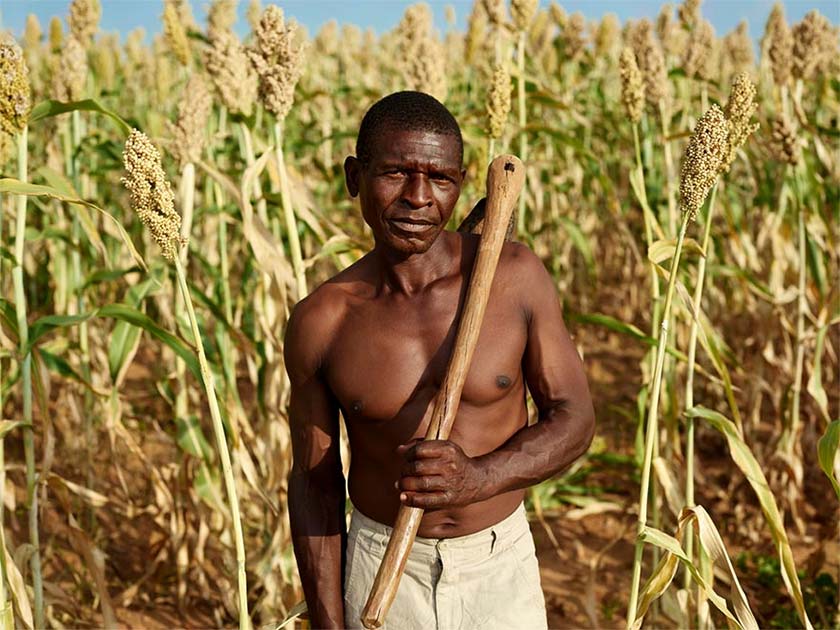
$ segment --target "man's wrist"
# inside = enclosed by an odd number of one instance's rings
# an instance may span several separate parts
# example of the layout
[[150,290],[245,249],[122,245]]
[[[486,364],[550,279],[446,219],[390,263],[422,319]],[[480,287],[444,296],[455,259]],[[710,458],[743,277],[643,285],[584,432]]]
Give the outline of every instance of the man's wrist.
[[473,458],[477,473],[477,493],[476,502],[484,501],[493,497],[500,493],[499,481],[494,463],[493,452]]

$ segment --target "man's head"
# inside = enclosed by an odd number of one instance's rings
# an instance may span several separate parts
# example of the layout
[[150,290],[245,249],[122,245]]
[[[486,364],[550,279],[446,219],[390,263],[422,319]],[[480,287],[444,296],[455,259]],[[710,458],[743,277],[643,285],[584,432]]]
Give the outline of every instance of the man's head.
[[458,199],[463,178],[463,144],[458,124],[446,108],[431,96],[417,92],[399,92],[386,97],[374,104],[363,119],[357,143],[357,157],[347,157],[344,164],[348,190],[352,196],[359,196],[364,219],[372,229],[376,244],[400,256],[422,253],[429,249],[447,223]]
[[412,91],[400,91],[384,97],[371,106],[362,119],[356,144],[356,157],[363,162],[368,162],[376,148],[376,140],[386,135],[390,131],[404,130],[421,131],[451,136],[456,140],[459,151],[458,160],[463,161],[463,142],[459,125],[447,108],[435,98],[422,92]]

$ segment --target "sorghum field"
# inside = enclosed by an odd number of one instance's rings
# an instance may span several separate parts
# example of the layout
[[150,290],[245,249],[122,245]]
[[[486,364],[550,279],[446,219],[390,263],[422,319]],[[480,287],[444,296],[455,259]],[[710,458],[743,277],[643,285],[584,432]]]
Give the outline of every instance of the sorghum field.
[[102,34],[100,0],[73,0],[68,13],[43,26],[31,15],[21,38],[3,35],[0,45],[0,527],[0,627],[299,627],[302,600],[290,540],[285,491],[291,460],[282,338],[291,307],[310,290],[366,252],[373,242],[343,184],[342,166],[367,106],[391,91],[415,88],[438,96],[453,112],[464,130],[468,178],[452,229],[482,196],[490,155],[512,151],[528,165],[514,237],[536,250],[557,282],[571,333],[585,362],[598,416],[598,434],[588,454],[562,475],[533,489],[527,497],[552,627],[840,627],[840,282],[840,79],[838,27],[816,11],[791,24],[777,4],[756,47],[744,24],[721,37],[705,19],[699,0],[664,6],[658,18],[621,24],[610,14],[594,24],[556,4],[539,10],[537,0],[476,0],[465,32],[434,30],[428,5],[411,6],[396,30],[380,35],[332,22],[313,35],[257,0],[248,6],[249,34],[242,40],[233,30],[236,2],[214,0],[206,28],[197,24],[184,0],[165,0],[161,36]]

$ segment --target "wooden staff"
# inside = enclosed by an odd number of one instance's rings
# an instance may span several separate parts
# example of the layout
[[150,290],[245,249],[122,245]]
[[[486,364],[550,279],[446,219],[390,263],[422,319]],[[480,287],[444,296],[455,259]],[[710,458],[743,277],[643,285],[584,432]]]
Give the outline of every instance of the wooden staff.
[[[513,155],[500,155],[493,160],[488,169],[486,211],[477,255],[475,260],[455,343],[444,380],[437,396],[430,424],[424,439],[439,440],[448,439],[453,425],[472,356],[477,342],[493,279],[515,203],[524,183],[525,175],[523,163]],[[412,544],[416,536],[424,509],[401,505],[387,548],[361,617],[362,624],[369,629],[380,628],[395,597]]]

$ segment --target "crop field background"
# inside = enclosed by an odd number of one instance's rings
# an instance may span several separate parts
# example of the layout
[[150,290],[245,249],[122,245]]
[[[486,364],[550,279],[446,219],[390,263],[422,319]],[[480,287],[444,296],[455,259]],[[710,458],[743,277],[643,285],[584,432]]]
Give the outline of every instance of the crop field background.
[[621,23],[611,14],[598,21],[532,0],[475,1],[465,31],[434,29],[428,5],[411,6],[396,29],[380,34],[333,22],[308,34],[277,7],[249,4],[247,36],[233,31],[235,2],[212,1],[207,25],[197,23],[185,1],[165,0],[160,36],[102,34],[99,0],[73,0],[70,11],[43,25],[32,15],[20,37],[0,33],[0,581],[0,627],[58,627],[304,627],[285,494],[291,459],[282,337],[290,310],[308,291],[367,252],[373,241],[344,185],[342,166],[367,106],[395,89],[419,89],[442,99],[462,125],[468,178],[450,227],[455,229],[483,195],[486,166],[494,153],[515,152],[528,166],[514,237],[536,251],[556,280],[570,331],[585,363],[597,412],[597,435],[588,453],[563,474],[530,490],[527,505],[538,548],[551,627],[840,627],[840,241],[840,48],[837,18],[814,11],[792,24],[777,4],[756,43],[745,25],[716,35],[697,0],[663,8],[658,18]]

